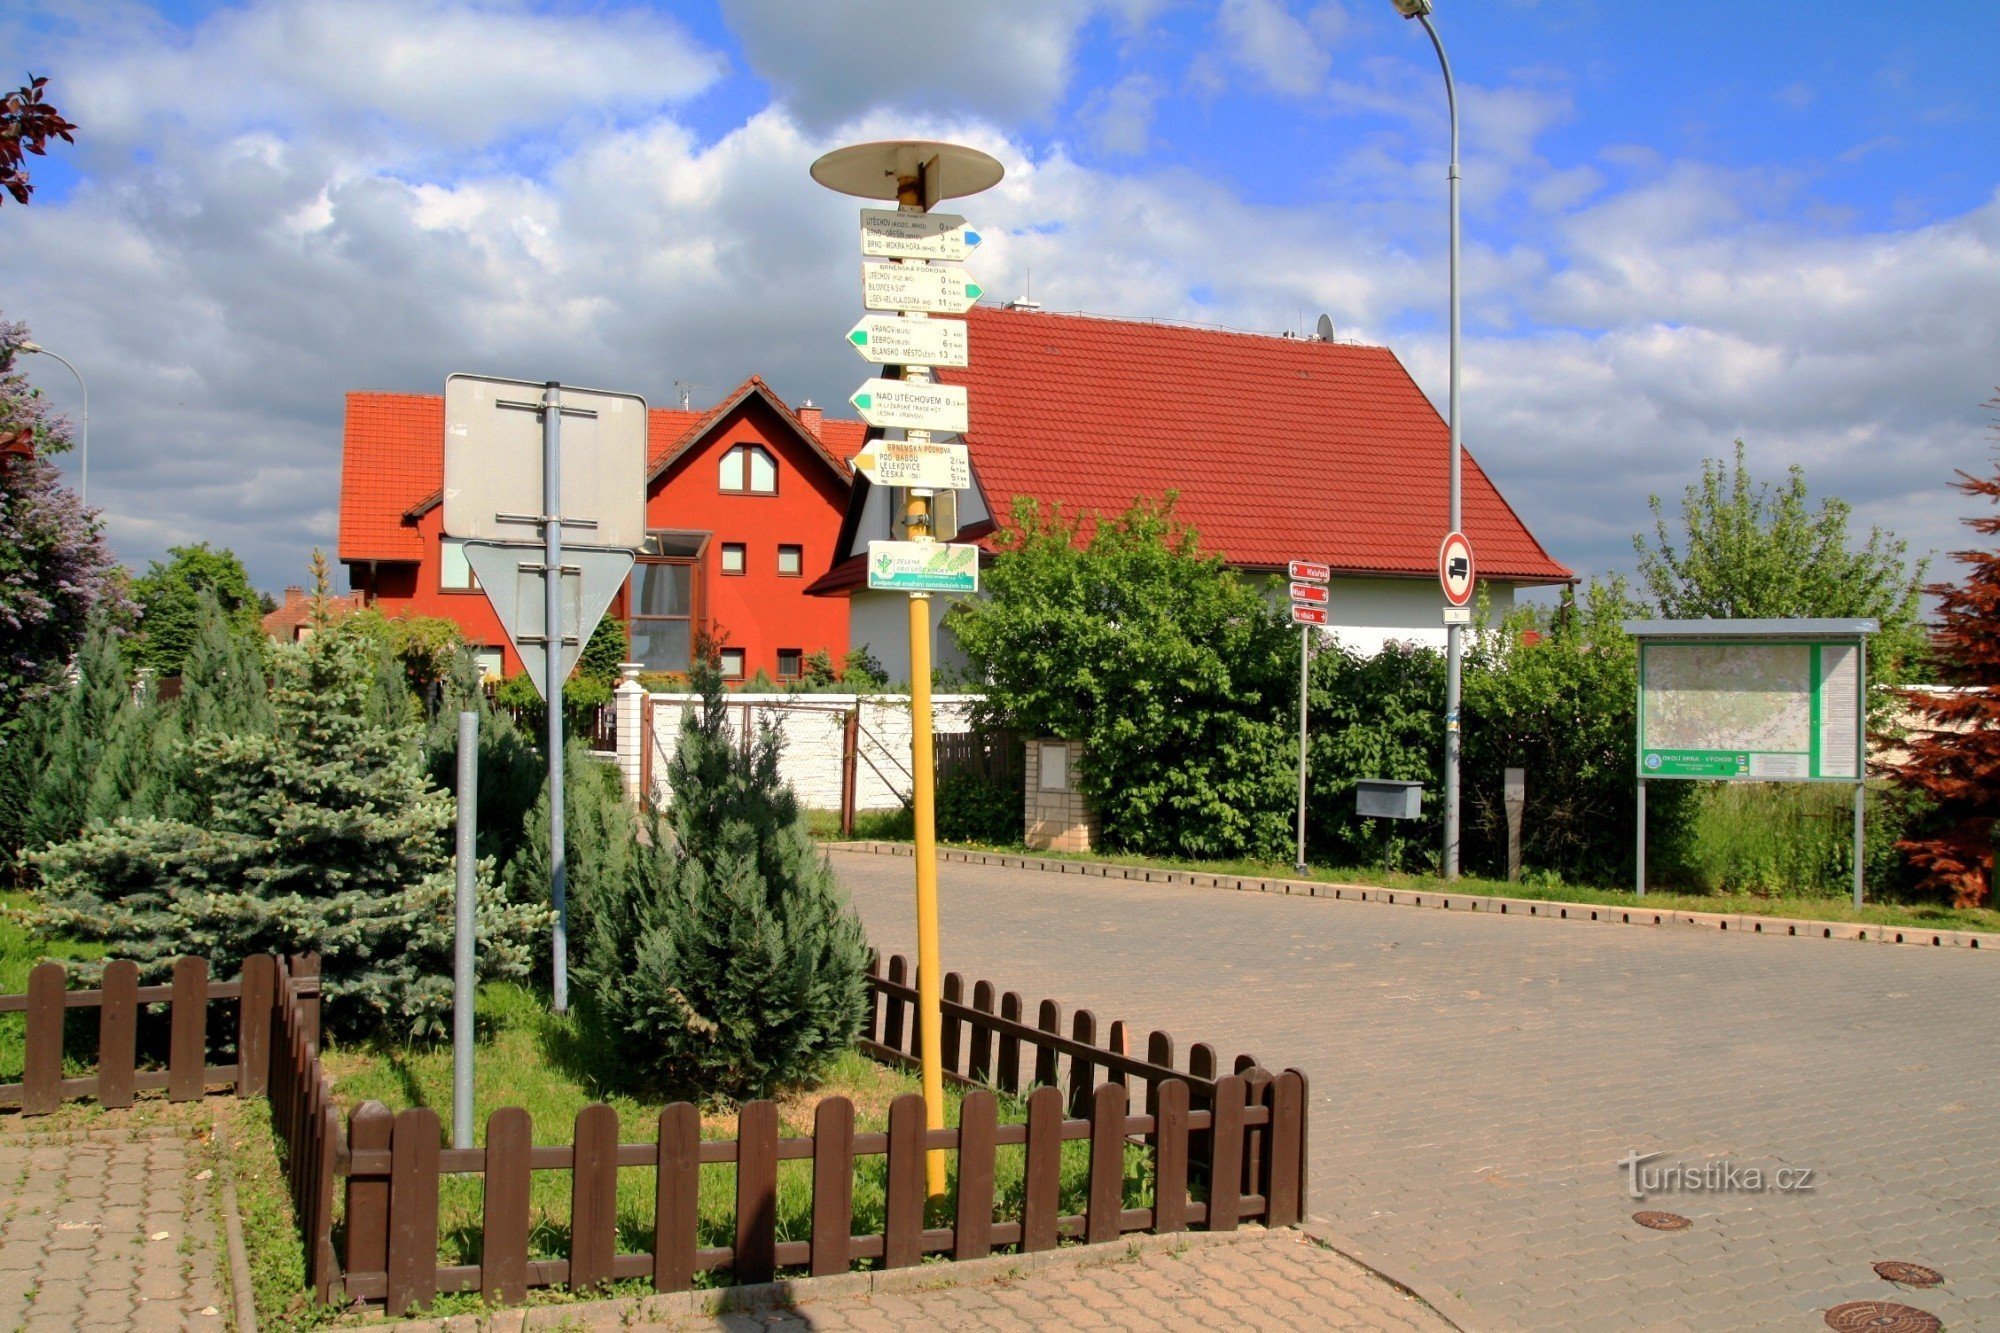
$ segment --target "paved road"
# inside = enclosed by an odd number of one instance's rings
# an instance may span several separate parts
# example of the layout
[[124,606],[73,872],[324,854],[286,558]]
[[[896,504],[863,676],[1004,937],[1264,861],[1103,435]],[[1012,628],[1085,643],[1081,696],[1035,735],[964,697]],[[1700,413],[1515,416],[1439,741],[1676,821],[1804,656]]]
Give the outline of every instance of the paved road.
[[217,1273],[218,1245],[198,1149],[178,1127],[124,1128],[80,1132],[42,1131],[14,1116],[0,1120],[0,1329],[42,1333],[99,1330],[224,1330],[226,1305]]
[[[1939,1314],[1951,1329],[2000,1327],[2000,957],[1970,951],[1619,926],[1250,894],[947,863],[940,868],[947,967],[1133,1024],[1256,1054],[1267,1067],[1299,1066],[1313,1078],[1312,1211],[1358,1246],[1456,1299],[1492,1328],[1810,1328],[1838,1302],[1892,1298]],[[881,949],[914,951],[909,859],[838,851],[832,859]],[[1646,1169],[1686,1166],[1679,1185],[1633,1201],[1621,1158],[1659,1152]],[[1871,1272],[1874,1260],[1906,1260],[1943,1271],[1946,1286],[1901,1292]],[[1809,1190],[1740,1188],[1748,1168],[1811,1172]],[[1641,1209],[1671,1210],[1694,1219],[1683,1233],[1650,1232],[1630,1220]],[[1733,1166],[1738,1189],[1695,1189]]]

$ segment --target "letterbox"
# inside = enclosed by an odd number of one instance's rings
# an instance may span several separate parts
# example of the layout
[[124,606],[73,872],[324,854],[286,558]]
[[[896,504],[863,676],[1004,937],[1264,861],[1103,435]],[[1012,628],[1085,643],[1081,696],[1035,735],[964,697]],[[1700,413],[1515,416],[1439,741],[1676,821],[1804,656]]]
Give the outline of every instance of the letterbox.
[[1357,814],[1366,817],[1405,819],[1419,819],[1423,784],[1415,781],[1362,779],[1357,784],[1356,804]]

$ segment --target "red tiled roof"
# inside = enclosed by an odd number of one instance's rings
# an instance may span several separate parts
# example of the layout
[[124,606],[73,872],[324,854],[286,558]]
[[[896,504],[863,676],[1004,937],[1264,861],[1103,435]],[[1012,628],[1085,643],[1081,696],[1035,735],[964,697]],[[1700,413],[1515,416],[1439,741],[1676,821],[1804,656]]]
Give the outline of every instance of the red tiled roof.
[[[1179,491],[1178,515],[1197,529],[1203,546],[1241,567],[1281,567],[1290,559],[1312,559],[1349,572],[1433,576],[1447,523],[1449,428],[1391,351],[1381,348],[1068,315],[976,308],[970,315],[971,368],[940,371],[940,379],[970,388],[970,429],[965,437],[984,494],[1003,522],[1015,495],[1061,502],[1069,512],[1122,513],[1136,497]],[[1466,451],[1463,469],[1463,522],[1483,577],[1547,583],[1575,577],[1544,550]]]
[[[309,621],[313,607],[313,598],[302,587],[287,587],[283,604],[261,618],[262,630],[268,638],[289,642],[295,638],[297,629]],[[363,604],[360,595],[329,595],[328,612],[336,618],[361,609]]]
[[[354,391],[347,394],[341,485],[338,554],[340,560],[418,561],[424,553],[413,518],[441,500],[443,449],[443,398],[439,395]],[[651,408],[648,426],[648,470],[650,474],[718,417],[719,413]],[[817,439],[843,469],[865,442],[866,425],[858,421],[822,419]],[[763,382],[753,376],[723,401],[732,404]],[[766,388],[768,396],[794,426],[805,429],[797,415]]]

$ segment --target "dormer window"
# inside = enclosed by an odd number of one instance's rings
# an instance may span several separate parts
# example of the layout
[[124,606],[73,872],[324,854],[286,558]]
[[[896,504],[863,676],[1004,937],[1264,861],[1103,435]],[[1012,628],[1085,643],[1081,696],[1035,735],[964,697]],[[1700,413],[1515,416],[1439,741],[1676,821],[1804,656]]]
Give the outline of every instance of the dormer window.
[[760,445],[740,444],[729,447],[720,460],[720,490],[725,493],[756,494],[775,494],[777,490],[777,468],[773,456]]

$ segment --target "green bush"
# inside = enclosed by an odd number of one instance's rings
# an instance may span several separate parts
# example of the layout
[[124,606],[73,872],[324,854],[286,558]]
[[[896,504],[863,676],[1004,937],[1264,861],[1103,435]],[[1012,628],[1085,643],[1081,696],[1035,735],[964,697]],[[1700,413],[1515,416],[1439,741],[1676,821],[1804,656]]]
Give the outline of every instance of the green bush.
[[[33,856],[44,879],[38,926],[112,944],[151,980],[163,979],[177,954],[201,954],[226,978],[252,953],[318,951],[324,955],[329,1022],[350,1031],[384,1028],[419,1037],[441,1031],[451,996],[452,899],[452,797],[426,780],[416,723],[380,708],[381,663],[360,632],[324,625],[303,644],[281,647],[274,656],[272,731],[197,735],[183,742],[185,777],[178,815],[116,819]],[[480,872],[480,963],[488,976],[518,976],[526,969],[528,945],[547,913],[503,901],[486,862]]]
[[1258,586],[1200,550],[1197,533],[1175,517],[1172,494],[1087,523],[1021,499],[998,538],[1001,554],[984,577],[990,596],[955,603],[947,620],[987,694],[981,722],[1031,736],[1056,736],[1085,743],[1076,781],[1101,814],[1108,849],[1186,857],[1276,856],[1290,839],[1295,743],[1284,713],[1296,704],[1296,639]]
[[995,782],[972,770],[960,770],[947,775],[936,787],[936,835],[943,840],[997,844],[1019,844],[1024,832],[1024,794],[1019,783]]
[[[1445,676],[1442,655],[1433,649],[1392,642],[1370,657],[1333,643],[1326,643],[1314,654],[1309,673],[1308,856],[1332,864],[1384,864],[1409,871],[1435,869],[1441,834],[1442,719]],[[1363,777],[1424,782],[1423,817],[1414,821],[1361,818],[1355,811],[1355,787]],[[1296,782],[1295,757],[1285,767]]]
[[740,747],[729,733],[719,672],[709,663],[695,673],[704,707],[687,715],[668,775],[673,801],[668,812],[649,812],[630,875],[606,877],[590,888],[577,971],[580,1016],[601,1049],[615,1053],[617,1080],[665,1094],[731,1098],[756,1096],[811,1077],[854,1039],[865,1011],[865,936],[778,772],[780,737],[769,727]]

